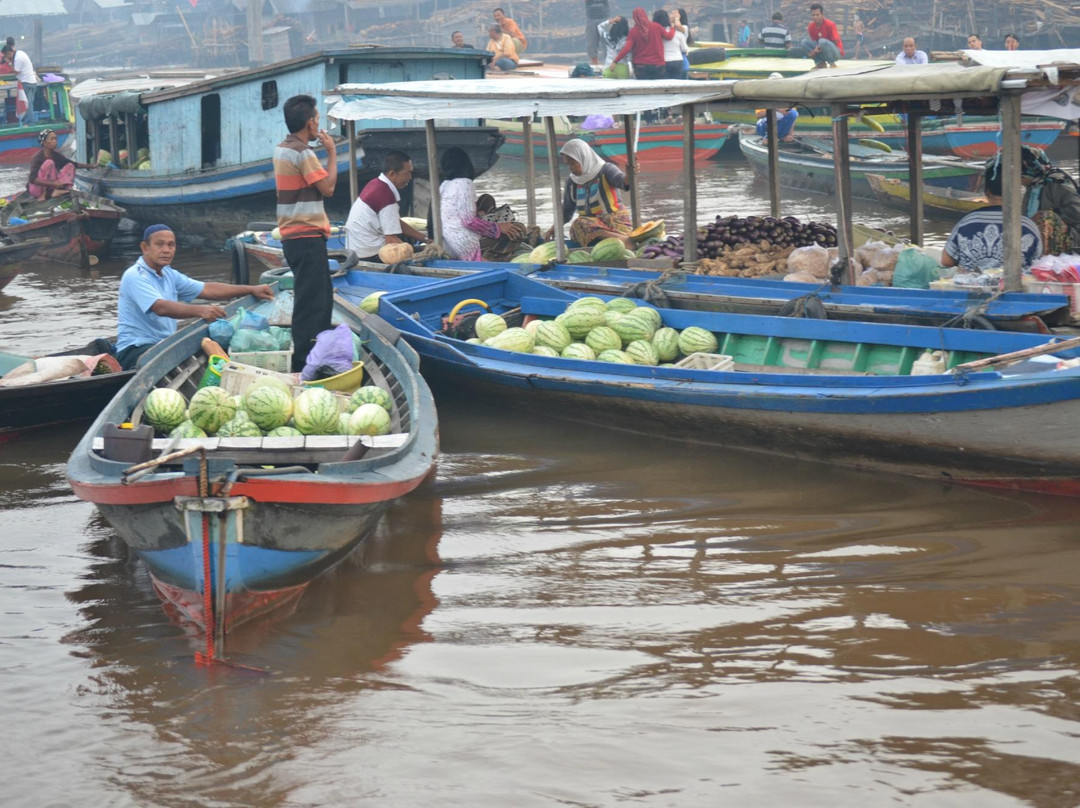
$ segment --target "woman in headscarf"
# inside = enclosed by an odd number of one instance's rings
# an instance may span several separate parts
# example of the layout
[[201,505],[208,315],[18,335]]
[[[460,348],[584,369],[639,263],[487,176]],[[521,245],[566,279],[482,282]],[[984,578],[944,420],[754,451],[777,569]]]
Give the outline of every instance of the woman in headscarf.
[[28,177],[27,190],[35,199],[45,199],[68,194],[73,187],[76,168],[88,169],[92,166],[72,161],[57,150],[58,137],[54,130],[46,128],[39,133],[38,138],[42,147],[31,160]]
[[[568,166],[570,174],[566,182],[563,203],[563,218],[568,222],[577,213],[571,224],[569,237],[582,246],[588,246],[608,237],[618,237],[628,248],[633,244],[628,235],[633,229],[630,211],[622,204],[619,191],[629,187],[626,176],[616,165],[603,161],[584,140],[570,139],[560,150],[563,162]],[[549,232],[549,238],[554,235],[553,227]]]
[[675,28],[665,28],[649,19],[647,12],[640,6],[633,10],[634,25],[630,30],[625,44],[616,56],[612,63],[619,63],[627,54],[631,54],[636,79],[647,80],[663,79],[665,70],[664,40],[671,40],[675,35]]
[[482,241],[493,240],[493,246],[503,243],[506,248],[514,246],[526,235],[525,226],[515,222],[497,224],[482,217],[478,211],[477,196],[474,183],[475,171],[468,154],[460,147],[450,147],[440,157],[440,208],[444,246],[452,258],[469,261],[483,261]]
[[1022,213],[1032,219],[1039,227],[1043,242],[1043,248],[1047,254],[1074,254],[1080,252],[1080,192],[1074,179],[1064,171],[1052,164],[1041,149],[1025,144],[1022,148],[1021,182],[1026,187],[1023,203]]

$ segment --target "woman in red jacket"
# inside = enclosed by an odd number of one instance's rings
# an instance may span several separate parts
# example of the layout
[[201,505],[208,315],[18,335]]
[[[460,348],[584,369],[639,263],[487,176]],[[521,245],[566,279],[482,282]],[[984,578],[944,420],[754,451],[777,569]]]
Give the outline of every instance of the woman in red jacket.
[[628,53],[632,54],[632,61],[636,80],[654,80],[664,78],[665,64],[663,41],[672,39],[675,34],[675,28],[665,29],[659,24],[651,21],[646,11],[640,7],[633,9],[634,26],[628,34],[626,43],[612,62],[619,63]]

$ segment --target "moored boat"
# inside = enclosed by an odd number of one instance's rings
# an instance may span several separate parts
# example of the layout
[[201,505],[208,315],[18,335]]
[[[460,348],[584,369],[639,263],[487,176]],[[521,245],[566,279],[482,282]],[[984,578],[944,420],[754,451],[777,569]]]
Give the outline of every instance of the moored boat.
[[[530,410],[612,428],[710,444],[727,445],[970,484],[1080,496],[1080,440],[1061,428],[1080,415],[1080,367],[1058,368],[1059,361],[1077,355],[1076,341],[1056,349],[1046,336],[664,310],[658,314],[663,326],[680,331],[679,350],[688,329],[695,327],[690,354],[671,367],[583,360],[534,354],[467,342],[465,329],[444,330],[444,318],[468,300],[484,300],[492,313],[548,320],[563,313],[576,296],[502,269],[386,295],[380,299],[379,314],[398,327],[421,355],[425,376],[480,395],[494,395]],[[1005,356],[1019,350],[1032,357],[1004,368]],[[712,335],[704,347],[701,332]],[[727,365],[727,370],[701,368]]]
[[11,74],[0,76],[0,94],[5,102],[5,108],[0,113],[0,165],[27,165],[40,149],[39,134],[45,129],[52,129],[58,135],[58,144],[63,147],[74,131],[74,111],[69,95],[70,85],[66,77],[48,68],[38,71],[42,81],[36,89],[33,109],[28,112],[23,123],[19,123],[16,112],[20,90],[15,76]]
[[2,290],[22,272],[26,263],[34,258],[42,247],[49,242],[45,239],[40,238],[18,243],[0,244],[0,290]]
[[80,191],[73,191],[68,195],[38,201],[27,195],[21,195],[0,210],[0,232],[17,243],[45,239],[38,253],[39,257],[86,268],[91,262],[90,256],[99,257],[107,253],[110,244],[126,211],[108,199]]
[[[921,192],[925,214],[930,218],[938,218],[946,220],[956,220],[971,212],[989,204],[985,194],[978,192],[924,184]],[[910,206],[910,184],[902,179],[867,173],[865,177],[878,202],[907,211]]]
[[[215,628],[219,642],[228,629],[268,611],[295,602],[311,579],[341,560],[373,531],[383,512],[396,499],[415,489],[433,469],[438,448],[436,415],[431,394],[417,370],[417,355],[377,318],[368,318],[344,300],[335,300],[335,322],[345,323],[364,342],[361,354],[365,384],[381,387],[389,403],[389,434],[370,436],[311,435],[296,437],[219,437],[192,439],[157,439],[112,427],[129,421],[137,428],[143,419],[147,395],[164,386],[192,397],[207,370],[207,357],[200,348],[209,326],[194,323],[153,349],[129,384],[101,413],[72,454],[67,471],[72,488],[80,498],[95,503],[118,534],[147,565],[159,595],[189,620]],[[267,315],[275,303],[246,298],[229,306],[231,313],[243,307]],[[155,458],[138,472],[132,468],[153,454]],[[260,372],[240,367],[240,379]]]

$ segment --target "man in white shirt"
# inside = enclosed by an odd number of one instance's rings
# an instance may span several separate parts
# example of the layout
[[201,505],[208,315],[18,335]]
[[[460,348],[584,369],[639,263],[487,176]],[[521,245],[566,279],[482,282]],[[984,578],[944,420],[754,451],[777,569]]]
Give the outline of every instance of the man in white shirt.
[[425,235],[400,220],[399,206],[400,198],[399,190],[405,188],[412,179],[413,163],[407,154],[393,149],[384,158],[384,171],[380,176],[368,182],[352,205],[346,224],[346,248],[354,252],[363,261],[378,261],[378,252],[385,244],[402,242],[404,236],[411,241],[428,241]]
[[927,55],[924,51],[916,49],[916,40],[912,37],[908,37],[903,40],[903,49],[901,53],[896,56],[895,62],[899,65],[907,65],[928,64],[929,60]]
[[27,99],[27,110],[19,119],[19,123],[23,125],[28,122],[26,118],[30,116],[29,121],[33,120],[32,116],[37,87],[40,82],[29,56],[24,51],[20,51],[10,44],[6,44],[0,52],[4,60],[10,64],[17,75],[18,80],[21,84]]

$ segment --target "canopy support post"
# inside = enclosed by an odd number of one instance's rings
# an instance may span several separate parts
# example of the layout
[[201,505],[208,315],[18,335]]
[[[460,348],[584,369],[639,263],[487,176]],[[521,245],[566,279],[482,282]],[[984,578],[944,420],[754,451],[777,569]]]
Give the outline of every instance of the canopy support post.
[[766,110],[766,120],[768,155],[768,176],[770,199],[770,210],[772,217],[781,218],[780,182],[779,147],[778,129],[775,112],[772,108]]
[[1021,101],[1019,95],[1003,95],[1000,100],[1000,110],[1002,122],[1002,157],[1000,169],[1003,188],[1003,251],[1004,291],[1023,291],[1022,279],[1021,212],[1023,198],[1021,145]]
[[349,199],[350,205],[356,200],[359,194],[357,158],[356,147],[356,126],[354,120],[347,120],[345,128],[348,141],[349,165],[349,181],[350,195]]
[[553,212],[554,216],[554,233],[557,247],[556,256],[559,263],[564,263],[567,256],[565,240],[561,190],[559,176],[559,157],[556,138],[554,120],[551,116],[544,118],[550,178],[551,182]]
[[535,162],[535,156],[533,139],[532,120],[531,116],[521,117],[524,146],[524,153],[526,177],[527,221],[529,230],[537,226],[535,179],[536,181]]
[[845,269],[843,275],[849,284],[855,285],[854,265],[851,259],[853,252],[852,214],[848,119],[847,111],[844,105],[838,104],[832,106],[833,118],[834,158],[837,202],[838,261]]
[[694,173],[694,104],[684,104],[682,108],[683,122],[683,171],[684,193],[684,263],[696,263],[698,259],[697,240],[697,210],[696,179]]
[[119,144],[117,130],[117,122],[115,116],[110,114],[108,119],[109,149],[113,157],[113,161],[117,165],[121,165],[119,158]]
[[639,227],[641,223],[640,205],[638,191],[638,181],[637,172],[634,167],[636,162],[636,154],[634,148],[634,119],[632,115],[622,115],[627,159],[627,177],[629,181],[629,189],[633,228]]
[[924,241],[924,202],[922,194],[923,184],[923,151],[921,137],[922,114],[908,112],[907,137],[909,164],[909,209],[910,225],[909,232],[912,243],[922,246]]
[[441,205],[439,183],[439,168],[434,119],[429,119],[425,122],[430,190],[429,204],[433,231],[433,238],[436,246],[442,248]]

